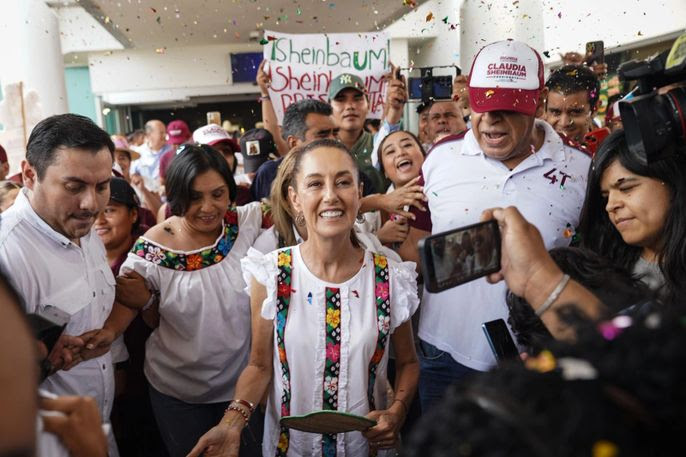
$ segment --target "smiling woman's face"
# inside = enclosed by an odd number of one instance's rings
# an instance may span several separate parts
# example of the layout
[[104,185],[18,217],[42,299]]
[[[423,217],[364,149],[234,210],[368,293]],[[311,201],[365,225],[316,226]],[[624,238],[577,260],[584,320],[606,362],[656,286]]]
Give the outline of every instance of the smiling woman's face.
[[351,156],[338,148],[323,146],[308,152],[302,157],[296,177],[296,188],[289,187],[289,196],[293,209],[298,213],[302,213],[306,222],[308,237],[317,236],[324,238],[329,238],[343,235],[348,236],[353,226],[360,207],[361,192],[357,177],[357,170]]
[[390,135],[384,142],[381,154],[381,159],[383,166],[384,173],[393,183],[396,188],[401,186],[418,176],[424,161],[424,157],[419,146],[413,137],[409,133],[401,131]]

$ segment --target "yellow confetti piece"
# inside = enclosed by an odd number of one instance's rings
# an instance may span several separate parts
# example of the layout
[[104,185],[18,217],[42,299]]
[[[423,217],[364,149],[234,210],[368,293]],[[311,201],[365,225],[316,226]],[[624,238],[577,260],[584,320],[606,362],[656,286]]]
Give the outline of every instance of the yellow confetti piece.
[[537,357],[531,357],[526,360],[525,365],[527,369],[544,373],[554,370],[556,366],[556,360],[554,356],[551,352],[547,350],[543,350]]
[[490,98],[494,95],[495,91],[490,89],[485,92],[485,94],[486,98]]
[[618,457],[619,453],[618,447],[613,443],[609,441],[605,440],[601,440],[593,444],[592,453],[592,457]]
[[164,54],[166,51],[166,47],[161,47],[163,48],[156,48],[155,51],[157,54]]
[[568,228],[564,230],[563,235],[566,238],[571,238],[573,235],[573,231],[569,228]]
[[426,17],[426,22],[428,22],[432,20],[433,20],[434,17],[432,12],[429,12]]

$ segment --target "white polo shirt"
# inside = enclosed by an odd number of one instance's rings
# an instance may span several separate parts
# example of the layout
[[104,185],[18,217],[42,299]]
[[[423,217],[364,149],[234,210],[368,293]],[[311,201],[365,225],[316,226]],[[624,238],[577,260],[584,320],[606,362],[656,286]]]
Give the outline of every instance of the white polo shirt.
[[[72,316],[65,330],[65,334],[78,336],[90,330],[102,328],[111,310],[115,294],[115,280],[107,261],[104,245],[94,230],[81,238],[79,246],[51,228],[32,208],[27,197],[28,189],[22,189],[13,205],[0,216],[0,266],[23,300],[26,313],[32,313],[53,305]],[[103,423],[109,422],[114,394],[114,380],[111,352],[80,363],[68,371],[61,370],[47,378],[39,387],[59,395],[93,396],[97,402]],[[117,457],[118,451],[110,433],[110,457]]]
[[[544,145],[538,151],[527,158],[511,171],[501,162],[485,157],[471,129],[463,139],[436,145],[423,164],[424,188],[431,214],[432,234],[479,222],[482,211],[494,207],[516,206],[526,219],[539,229],[547,249],[570,244],[569,232],[577,226],[585,195],[587,179],[591,158],[583,152],[566,145],[549,124],[536,120],[536,128],[545,129]],[[450,354],[457,362],[477,370],[487,370],[496,362],[481,328],[483,322],[501,318],[507,320],[508,312],[505,300],[506,286],[504,282],[492,285],[482,278],[436,294],[424,292],[418,337]]]

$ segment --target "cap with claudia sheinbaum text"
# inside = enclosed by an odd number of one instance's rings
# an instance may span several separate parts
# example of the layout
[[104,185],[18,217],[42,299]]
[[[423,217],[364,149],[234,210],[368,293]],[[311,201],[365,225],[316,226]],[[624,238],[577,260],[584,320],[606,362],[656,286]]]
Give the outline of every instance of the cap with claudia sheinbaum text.
[[489,44],[481,49],[474,59],[470,74],[468,88],[472,110],[478,113],[503,110],[520,112],[529,116],[535,116],[540,93],[544,86],[543,64],[539,54],[525,43],[512,40],[506,40]]
[[355,89],[361,93],[366,95],[366,88],[363,80],[359,76],[348,73],[344,73],[333,78],[329,86],[329,93],[328,91],[329,100],[333,100],[342,90],[349,88]]

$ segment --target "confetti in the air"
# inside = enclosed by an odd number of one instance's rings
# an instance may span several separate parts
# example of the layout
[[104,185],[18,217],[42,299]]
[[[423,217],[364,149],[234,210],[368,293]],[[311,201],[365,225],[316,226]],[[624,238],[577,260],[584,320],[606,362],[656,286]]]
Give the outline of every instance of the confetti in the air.
[[434,17],[432,12],[429,12],[426,17],[426,22],[428,22],[432,20],[433,20]]

